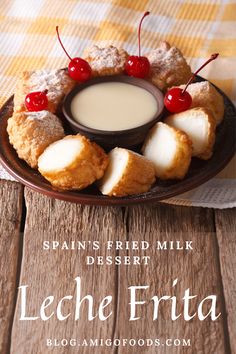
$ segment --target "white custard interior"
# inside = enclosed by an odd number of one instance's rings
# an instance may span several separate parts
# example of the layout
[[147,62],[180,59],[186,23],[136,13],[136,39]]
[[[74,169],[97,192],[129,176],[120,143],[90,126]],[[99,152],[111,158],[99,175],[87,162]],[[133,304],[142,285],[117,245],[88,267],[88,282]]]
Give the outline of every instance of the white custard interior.
[[200,113],[193,116],[189,115],[190,116],[182,116],[182,117],[177,115],[173,116],[176,118],[169,117],[172,119],[167,119],[167,123],[174,127],[183,131],[187,134],[192,141],[193,147],[193,155],[196,155],[202,153],[205,149],[206,146],[208,142],[209,125],[208,123],[207,116],[202,114],[203,113]]
[[129,155],[127,150],[120,148],[114,148],[109,154],[109,164],[105,174],[102,179],[101,190],[103,194],[108,194],[119,181],[121,178],[125,170],[126,166],[128,162]]
[[40,170],[47,172],[56,170],[60,170],[67,167],[72,164],[79,154],[82,148],[82,142],[78,139],[62,139],[52,144],[48,147],[46,149],[40,157],[38,162],[38,166]]
[[137,86],[120,82],[106,82],[92,85],[79,92],[73,99],[71,103],[71,112],[75,120],[81,124],[90,128],[108,131],[116,131],[130,129],[137,127],[149,122],[154,116],[158,109],[156,100],[150,92]]
[[167,125],[162,123],[158,123],[153,129],[152,134],[145,146],[143,153],[148,159],[154,163],[156,170],[160,172],[164,171],[169,168],[172,164],[176,154],[176,146],[177,142],[176,141],[175,136],[172,131]]

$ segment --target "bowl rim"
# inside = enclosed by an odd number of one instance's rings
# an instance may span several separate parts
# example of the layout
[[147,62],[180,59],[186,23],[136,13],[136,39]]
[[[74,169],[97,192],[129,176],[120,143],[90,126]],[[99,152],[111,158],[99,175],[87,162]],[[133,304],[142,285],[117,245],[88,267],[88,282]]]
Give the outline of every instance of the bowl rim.
[[[65,118],[69,123],[79,130],[92,134],[99,136],[105,136],[124,135],[139,132],[140,130],[147,129],[161,119],[164,109],[164,96],[161,90],[151,83],[151,82],[144,79],[133,77],[126,75],[114,75],[110,76],[101,76],[93,78],[83,83],[76,85],[65,97],[63,101],[62,107],[62,111]],[[120,82],[130,84],[145,89],[152,94],[158,103],[158,107],[157,111],[150,121],[146,123],[133,128],[126,129],[122,130],[102,130],[88,127],[78,122],[74,119],[72,114],[70,110],[70,105],[72,100],[77,93],[88,87],[97,84],[104,82]],[[155,94],[152,93],[155,92]]]

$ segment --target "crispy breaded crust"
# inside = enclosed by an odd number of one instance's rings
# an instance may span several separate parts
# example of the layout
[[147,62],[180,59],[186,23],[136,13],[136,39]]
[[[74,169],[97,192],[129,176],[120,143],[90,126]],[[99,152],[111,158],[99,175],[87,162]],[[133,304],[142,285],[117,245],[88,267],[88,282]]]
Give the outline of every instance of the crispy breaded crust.
[[14,113],[12,117],[8,119],[7,131],[9,135],[9,140],[17,152],[18,156],[22,159],[26,161],[32,168],[37,168],[38,158],[42,153],[46,147],[55,141],[60,139],[65,136],[64,130],[60,121],[55,115],[47,111],[42,111],[38,112],[28,112]]
[[48,90],[47,96],[48,100],[48,106],[47,110],[53,113],[56,112],[64,96],[71,91],[74,86],[76,85],[76,81],[72,80],[69,76],[67,71],[63,69],[57,70],[45,70],[27,71],[23,72],[19,78],[16,88],[14,96],[14,112],[21,112],[26,110],[25,105],[25,98],[28,93],[33,92]]
[[[224,105],[223,96],[216,90],[214,86],[210,84],[211,83],[207,81],[203,81],[201,82],[193,83],[188,86],[187,90],[190,94],[192,97],[192,101],[191,108],[198,107],[204,107],[210,110],[212,113],[217,125],[220,124],[224,117]],[[179,87],[184,88],[184,85]]]
[[124,49],[119,49],[113,46],[109,46],[104,48],[100,48],[95,45],[90,48],[86,50],[84,55],[86,60],[90,65],[92,69],[92,74],[94,77],[99,76],[106,76],[122,74],[125,69],[125,65],[128,54]]
[[207,135],[207,141],[204,149],[205,150],[200,153],[194,153],[194,149],[193,152],[193,156],[195,156],[199,158],[204,160],[208,160],[212,156],[213,152],[213,149],[215,141],[215,137],[216,123],[214,118],[210,110],[206,108],[198,107],[196,107],[180,113],[174,114],[166,118],[165,122],[168,124],[172,125],[174,120],[179,117],[187,117],[189,116],[196,119],[200,118],[199,117],[199,113],[201,113],[207,121],[207,128],[208,126]]
[[[119,197],[147,192],[155,181],[155,170],[153,164],[149,160],[144,157],[129,150],[124,149],[120,148],[116,148],[114,149],[126,150],[128,154],[128,159],[127,163],[119,180],[107,194],[107,195],[111,196],[115,196]],[[99,181],[99,188],[103,194],[104,193],[103,188],[104,181],[106,177],[106,172],[104,178]],[[109,165],[107,170],[108,172]]]
[[[169,167],[164,170],[156,168],[156,176],[161,179],[165,180],[172,179],[183,179],[187,173],[191,162],[192,152],[192,142],[189,138],[188,135],[178,129],[168,126],[168,129],[171,131],[175,138],[176,144],[176,152],[172,161],[172,163]],[[159,122],[151,129],[147,137],[142,148],[142,152],[145,156],[145,150],[148,145],[150,140],[154,138],[155,132],[158,127],[159,126],[166,123]],[[158,154],[158,150],[156,153]]]
[[156,48],[146,55],[151,65],[151,70],[150,79],[154,85],[156,85],[159,89],[164,90],[175,85],[178,85],[186,83],[192,75],[190,66],[187,63],[182,53],[179,49],[175,47],[171,47],[169,43],[164,41],[160,43],[159,47]]
[[197,157],[201,159],[206,160],[210,159],[212,155],[216,137],[215,130],[216,132],[216,122],[212,114],[209,110],[205,108],[204,110],[207,115],[208,113],[208,143],[204,152],[200,154],[197,155]]
[[176,130],[176,139],[178,142],[178,151],[175,156],[173,166],[168,171],[168,175],[175,175],[175,178],[179,179],[183,179],[188,171],[190,163],[191,163],[192,149],[192,142],[187,135],[183,132],[177,129]]
[[66,136],[63,140],[70,139],[79,139],[83,145],[82,149],[70,165],[63,169],[58,170],[44,171],[40,166],[40,162],[44,154],[41,155],[39,159],[39,171],[56,189],[63,190],[80,190],[88,186],[98,179],[102,177],[106,168],[108,164],[108,157],[104,150],[95,143],[90,141],[85,137],[79,134],[75,135],[70,135]]

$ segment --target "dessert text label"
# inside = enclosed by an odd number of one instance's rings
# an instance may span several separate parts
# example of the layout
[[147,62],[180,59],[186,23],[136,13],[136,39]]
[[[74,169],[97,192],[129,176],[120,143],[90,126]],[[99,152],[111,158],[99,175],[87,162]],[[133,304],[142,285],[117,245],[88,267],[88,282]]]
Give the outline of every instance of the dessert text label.
[[[185,321],[189,321],[195,317],[202,321],[209,317],[213,322],[222,314],[217,312],[217,295],[209,295],[202,299],[198,299],[198,295],[190,295],[190,288],[185,289],[183,296],[178,300],[176,296],[164,295],[160,296],[154,295],[151,299],[145,300],[145,292],[150,287],[147,285],[133,285],[127,288],[129,321],[136,321],[142,318],[137,314],[139,308],[151,303],[153,309],[152,320],[157,321],[161,307],[168,302],[169,316],[173,322],[183,317]],[[82,285],[81,276],[75,277],[75,295],[66,295],[56,302],[53,295],[47,296],[42,302],[37,314],[29,314],[27,308],[27,291],[28,285],[23,285],[19,287],[20,297],[20,321],[33,321],[38,320],[47,321],[56,316],[59,321],[63,321],[72,316],[76,322],[81,316],[81,305],[85,302],[88,321],[93,321],[96,317],[101,321],[105,321],[112,316],[112,303],[113,299],[111,295],[105,296],[99,304],[95,304],[94,297],[90,294],[82,296]],[[65,313],[62,306],[68,301],[73,302],[73,312]],[[190,304],[193,299],[197,299],[198,302],[195,311],[190,313]],[[182,304],[183,312],[179,313],[177,310],[178,304]],[[172,288],[176,287],[179,279],[175,279],[172,284]]]

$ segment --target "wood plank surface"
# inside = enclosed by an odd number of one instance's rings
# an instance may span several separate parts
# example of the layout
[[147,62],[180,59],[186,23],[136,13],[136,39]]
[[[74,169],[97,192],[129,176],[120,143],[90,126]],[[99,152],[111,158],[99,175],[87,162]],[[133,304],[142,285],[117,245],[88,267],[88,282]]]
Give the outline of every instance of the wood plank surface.
[[0,210],[1,214],[0,223],[0,299],[0,353],[4,354],[7,353],[9,346],[11,328],[14,312],[17,281],[17,271],[18,257],[20,249],[20,227],[22,207],[22,197],[23,193],[21,185],[17,183],[8,181],[0,180]]
[[[217,244],[212,210],[161,205],[153,207],[110,208],[81,206],[51,199],[26,189],[25,195],[27,208],[27,215],[24,235],[23,256],[20,281],[20,285],[28,285],[26,311],[28,316],[39,316],[39,308],[46,296],[54,295],[54,302],[46,310],[47,315],[56,310],[56,305],[63,296],[72,295],[74,299],[63,304],[63,314],[73,314],[64,321],[60,321],[54,316],[47,321],[38,320],[32,321],[20,321],[20,305],[22,297],[19,292],[13,326],[11,354],[25,354],[25,347],[30,354],[44,353],[48,350],[53,353],[94,353],[98,354],[109,353],[201,353],[224,354],[229,352],[225,314]],[[217,294],[217,313],[223,313],[216,321],[207,320],[199,321],[196,317],[187,323],[182,316],[176,321],[171,321],[169,303],[161,304],[158,320],[152,321],[153,306],[151,296],[177,295],[177,313],[183,313],[183,303],[180,301],[188,287],[191,295],[198,295],[191,303],[189,313],[194,314],[200,301],[207,296],[213,294]],[[108,306],[106,314],[112,311],[112,315],[105,322],[96,318],[92,321],[87,320],[87,303],[83,305],[80,319],[74,322],[75,302],[75,276],[81,276],[82,286],[82,296],[89,294],[93,295],[96,312],[101,299],[108,295],[112,296],[112,303]],[[93,339],[160,339],[160,347],[146,346],[98,347],[84,347],[62,346],[57,340],[57,347],[47,347],[46,339],[72,339],[79,341]],[[135,257],[151,256],[149,265],[101,265],[86,265],[86,255],[95,257],[101,255],[106,256]],[[130,321],[129,286],[148,285],[149,289],[139,293],[138,300],[142,299],[147,302],[138,308],[137,314],[141,317],[138,321]],[[44,240],[70,243],[74,241],[86,241],[88,246],[87,251],[61,250],[43,250]],[[127,242],[144,240],[150,243],[149,251],[128,249],[118,250],[108,250],[105,246],[109,240]],[[193,251],[181,250],[156,250],[154,246],[156,240],[163,241],[180,241],[180,245],[189,240],[193,241]],[[179,339],[178,346],[162,346],[166,339]],[[100,251],[92,250],[90,243],[95,240],[100,241]],[[182,339],[191,340],[191,346],[183,347]],[[172,283],[177,277],[179,282],[172,288]],[[210,309],[205,305],[204,314]]]
[[232,209],[222,210],[215,210],[215,216],[216,232],[218,240],[219,246],[219,255],[223,285],[225,300],[227,315],[227,321],[229,330],[230,344],[232,353],[236,353],[236,208]]
[[[127,225],[129,232],[129,240],[144,239],[151,244],[156,240],[164,241],[179,240],[182,245],[189,240],[193,240],[193,251],[182,250],[171,250],[159,251],[154,248],[150,249],[148,253],[152,257],[150,265],[138,267],[134,266],[121,268],[119,278],[120,283],[119,314],[116,326],[116,337],[127,338],[142,338],[159,339],[161,344],[157,347],[130,347],[125,350],[121,347],[118,353],[207,353],[218,354],[229,353],[224,331],[224,311],[222,302],[221,281],[218,263],[217,245],[214,232],[213,213],[208,209],[164,206],[152,208],[138,206],[127,210]],[[218,294],[218,312],[222,312],[222,316],[213,323],[209,318],[202,322],[195,318],[188,322],[183,321],[183,305],[180,301],[184,294],[184,290],[190,288],[190,295],[199,295],[196,299],[192,300],[189,313],[193,314],[196,310],[196,306],[202,299],[211,294]],[[129,314],[125,311],[127,307],[126,300],[128,287],[135,284],[150,285],[149,289],[139,293],[138,300],[145,300],[146,304],[139,307],[138,314],[141,318],[137,321],[129,321]],[[155,295],[176,295],[178,301],[177,312],[182,314],[178,320],[171,322],[169,302],[160,305],[159,319],[153,322],[153,304],[150,298]],[[174,339],[191,339],[191,347],[175,346],[166,346],[166,339],[171,339],[173,345]],[[178,277],[178,284],[172,288],[172,282]]]
[[[57,200],[53,200],[26,189],[25,195],[27,210],[24,238],[22,272],[21,273],[20,285],[29,285],[27,298],[27,309],[28,315],[35,316],[39,315],[39,307],[45,297],[54,294],[56,302],[66,295],[75,295],[75,277],[80,275],[82,282],[82,295],[92,294],[94,298],[95,309],[98,310],[98,302],[107,295],[112,295],[114,300],[112,306],[108,308],[115,314],[117,282],[117,271],[113,268],[98,266],[86,265],[85,259],[87,255],[95,256],[101,254],[106,256],[107,252],[103,246],[108,239],[115,239],[118,234],[120,238],[124,238],[124,229],[121,209],[90,207],[72,204]],[[46,338],[57,339],[72,338],[76,339],[103,338],[113,338],[115,316],[110,317],[107,321],[94,320],[89,322],[87,318],[87,305],[83,306],[81,317],[76,323],[73,316],[64,321],[58,321],[55,316],[48,321],[37,320],[33,321],[19,321],[20,296],[18,296],[16,312],[13,328],[11,354],[24,354],[27,347],[27,353],[34,354],[44,353],[48,350],[53,353],[74,353],[76,348],[70,347],[46,347]],[[50,250],[46,251],[42,249],[43,240],[64,242],[85,241],[89,243],[87,251],[59,250]],[[75,301],[67,301],[63,309],[65,314],[75,312]],[[102,249],[98,251],[93,251],[90,243],[94,240],[99,240]],[[81,353],[90,353],[89,348],[85,347],[75,351]],[[113,353],[113,349],[109,348],[106,352]],[[55,304],[50,307],[55,311]],[[115,251],[108,253],[114,256]],[[99,349],[95,349],[96,353],[100,353]],[[100,352],[104,354],[104,349]]]

